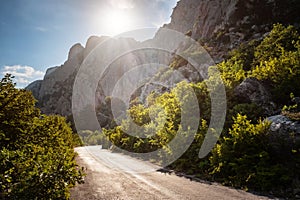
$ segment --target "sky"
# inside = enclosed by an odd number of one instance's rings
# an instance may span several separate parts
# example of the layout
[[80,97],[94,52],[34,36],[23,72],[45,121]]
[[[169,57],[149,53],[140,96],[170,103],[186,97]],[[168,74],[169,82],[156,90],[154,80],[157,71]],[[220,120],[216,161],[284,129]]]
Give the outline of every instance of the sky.
[[6,73],[10,73],[15,76],[14,80],[20,88],[24,87],[34,80],[42,79],[47,68],[61,65],[66,61],[70,47],[78,42],[85,46],[87,40],[90,36],[95,35],[99,36],[104,35],[113,36],[126,31],[143,28],[157,28],[170,21],[170,17],[173,9],[176,5],[177,0],[4,0],[0,2],[0,72],[2,78]]

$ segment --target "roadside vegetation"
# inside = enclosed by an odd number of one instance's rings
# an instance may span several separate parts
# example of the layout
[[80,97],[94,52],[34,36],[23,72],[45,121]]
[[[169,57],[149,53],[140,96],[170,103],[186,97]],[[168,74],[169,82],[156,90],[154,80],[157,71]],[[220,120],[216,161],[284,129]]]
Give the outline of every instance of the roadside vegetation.
[[[252,102],[246,102],[234,94],[235,88],[247,78],[251,78],[259,81],[267,87],[272,97],[271,101],[275,103],[280,112],[280,108],[284,108],[283,114],[292,116],[292,120],[299,121],[299,114],[298,105],[292,104],[290,98],[291,94],[296,97],[300,97],[300,39],[299,34],[293,26],[284,27],[280,24],[276,24],[271,32],[262,40],[252,41],[231,52],[229,58],[217,65],[226,88],[227,100],[227,113],[226,122],[221,136],[217,144],[208,156],[202,159],[198,158],[198,154],[210,122],[210,97],[207,82],[218,84],[212,75],[209,80],[196,83],[180,82],[175,88],[162,94],[153,93],[148,96],[146,105],[137,99],[132,102],[127,114],[127,119],[120,125],[108,130],[104,129],[103,132],[112,144],[126,150],[134,152],[150,152],[160,148],[164,149],[165,153],[172,155],[168,144],[176,135],[179,131],[189,133],[187,128],[181,126],[181,114],[182,99],[189,99],[189,92],[182,93],[192,88],[198,99],[201,119],[194,141],[187,151],[176,161],[168,167],[173,169],[194,175],[199,178],[218,182],[239,188],[275,194],[276,196],[293,197],[299,195],[300,185],[300,139],[292,132],[286,132],[284,136],[270,133],[270,122],[265,118],[273,114],[267,113],[265,107]],[[131,125],[131,121],[143,128],[143,134],[139,137],[134,137],[127,134],[129,132],[138,134],[141,129]],[[94,142],[96,135],[89,134],[89,140]],[[172,65],[176,65],[175,60]]]
[[70,195],[69,189],[77,183],[83,183],[83,170],[78,167],[75,161],[74,142],[75,135],[73,134],[69,125],[63,117],[54,115],[50,116],[42,115],[39,110],[35,106],[36,101],[33,97],[31,93],[23,89],[16,89],[11,75],[7,74],[0,82],[0,199],[68,199]]

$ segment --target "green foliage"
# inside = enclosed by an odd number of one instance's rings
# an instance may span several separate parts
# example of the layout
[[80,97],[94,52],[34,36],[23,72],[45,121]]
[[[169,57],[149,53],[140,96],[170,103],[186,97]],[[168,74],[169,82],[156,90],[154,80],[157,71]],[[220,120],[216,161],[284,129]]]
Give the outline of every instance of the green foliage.
[[300,74],[300,40],[298,39],[297,43],[294,43],[295,51],[288,51],[282,47],[278,47],[276,53],[278,57],[269,57],[269,59],[261,63],[253,69],[249,76],[255,77],[260,80],[267,81],[272,85],[273,89],[273,93],[275,97],[277,97],[278,101],[284,103],[289,97],[289,95],[292,91],[296,95],[300,95],[300,78],[299,80]]
[[[292,132],[277,135],[269,131],[270,122],[260,120],[267,117],[264,108],[253,103],[244,103],[234,96],[236,86],[249,77],[255,77],[270,90],[274,102],[281,106],[286,104],[289,100],[289,95],[292,91],[296,96],[300,96],[300,47],[299,34],[293,26],[285,27],[277,23],[271,32],[264,39],[252,41],[231,52],[230,57],[223,62],[217,65],[220,75],[216,70],[215,66],[209,68],[209,79],[196,83],[180,82],[171,91],[160,94],[154,93],[149,95],[147,99],[147,106],[139,102],[133,102],[127,114],[127,118],[123,121],[121,125],[109,130],[104,130],[105,134],[114,145],[133,152],[151,152],[158,149],[163,149],[169,156],[173,153],[167,144],[180,132],[184,132],[188,135],[188,127],[182,127],[185,111],[180,108],[185,105],[188,112],[199,108],[201,120],[193,142],[184,154],[168,167],[194,175],[203,179],[213,180],[235,187],[260,191],[271,191],[275,194],[289,196],[289,189],[299,189],[300,146],[298,137]],[[226,88],[227,102],[220,103],[219,108],[227,108],[227,119],[223,130],[221,139],[212,151],[206,158],[200,159],[198,154],[206,134],[209,129],[211,114],[211,101],[210,96],[218,97],[217,89],[221,86],[223,80]],[[187,64],[178,56],[170,64],[170,70],[165,70],[156,76],[164,80],[172,74],[172,69],[177,69]],[[283,113],[295,120],[299,120],[299,105],[293,105],[286,108]],[[198,101],[191,104],[183,104],[191,99],[191,88]],[[193,121],[194,115],[187,120]],[[126,133],[134,133],[135,137]]]
[[[229,61],[224,61],[219,64],[218,67],[221,73],[221,76],[225,84],[228,88],[232,88],[236,86],[243,81],[246,77],[246,73],[244,69],[243,69],[244,67],[242,62],[238,60],[227,60]],[[231,67],[228,67],[229,66]]]
[[229,59],[217,64],[226,87],[230,91],[232,90],[239,84],[248,77],[254,77],[266,84],[271,88],[271,92],[276,102],[281,105],[288,101],[288,97],[291,92],[295,93],[296,96],[300,96],[300,38],[299,34],[296,29],[292,26],[285,27],[280,24],[275,24],[271,32],[261,41],[254,40],[246,44],[241,45],[241,47],[231,52]]
[[[290,188],[299,188],[299,184],[295,183],[299,178],[299,155],[291,152],[299,152],[299,143],[293,133],[286,133],[286,135],[269,135],[268,128],[268,124],[259,120],[260,117],[265,117],[262,108],[254,104],[241,104],[238,99],[234,98],[233,93],[235,87],[248,77],[255,77],[269,88],[275,102],[281,106],[289,102],[289,95],[292,91],[296,96],[300,96],[300,62],[300,53],[299,49],[300,39],[299,35],[295,28],[291,26],[285,27],[279,24],[276,24],[270,34],[261,41],[253,41],[230,53],[230,58],[218,65],[223,80],[227,89],[228,109],[228,115],[223,133],[224,137],[215,148],[212,153],[209,164],[210,167],[208,171],[213,179],[235,187],[241,187],[267,191],[271,190],[277,194],[281,192],[287,194],[284,186],[289,184]],[[292,119],[298,120],[299,114],[297,110],[297,105],[291,105],[288,110],[282,112]],[[232,120],[232,116],[238,116]]]
[[[263,110],[262,109],[262,108],[257,105],[253,103],[249,104],[243,103],[245,104],[238,104],[233,106],[231,110],[230,108],[230,113],[228,114],[230,118],[237,116],[238,114],[245,115],[246,115],[248,119],[254,122],[259,121],[260,117],[262,117]],[[231,122],[230,125],[233,124],[233,120],[232,122],[231,119],[227,119]]]
[[270,60],[268,59],[273,58],[280,57],[282,54],[282,49],[293,52],[297,49],[295,46],[296,42],[299,41],[299,35],[295,27],[291,26],[285,27],[281,24],[275,24],[272,30],[268,36],[255,48],[255,50],[254,54],[256,63],[259,64],[260,62],[264,62]]
[[[197,105],[188,103],[190,100],[193,89],[198,86],[182,82],[169,92],[157,96],[153,94],[148,97],[148,108],[141,104],[134,104],[128,111],[126,120],[123,120],[121,125],[109,130],[104,130],[104,133],[108,136],[110,141],[115,145],[124,149],[135,152],[150,152],[160,148],[164,149],[166,153],[171,154],[168,144],[179,132],[183,135],[185,134],[189,134],[189,127],[180,125],[189,123],[185,121],[181,121],[181,116],[184,115],[189,116],[187,120],[192,121],[195,116],[190,115],[190,111],[196,109]],[[203,89],[199,85],[198,90],[200,91]]]
[[151,120],[149,116],[149,109],[145,108],[143,105],[139,104],[132,106],[128,112],[129,116],[132,118],[133,122],[139,126],[141,126],[150,122]]
[[[156,97],[153,96],[148,98],[149,107],[145,107],[144,105],[140,104],[134,104],[128,111],[127,115],[127,119],[122,122],[121,126],[118,126],[113,129],[109,130],[104,130],[104,133],[108,136],[110,141],[115,145],[122,148],[130,151],[139,152],[149,152],[161,147],[167,148],[166,144],[167,145],[172,139],[176,134],[179,127],[180,119],[180,113],[179,102],[177,98],[174,90],[169,93],[164,93],[163,95]],[[135,134],[137,137],[130,136]]]
[[265,148],[267,144],[267,135],[269,127],[268,123],[260,121],[257,125],[252,124],[250,120],[247,120],[246,116],[239,115],[234,119],[234,123],[229,131],[228,135],[224,136],[221,143],[217,145],[215,149],[214,149],[210,158],[210,161],[212,165],[212,173],[216,179],[220,179],[227,184],[231,185],[236,187],[247,186],[257,174],[256,168],[260,163],[265,162],[269,155],[268,154]]
[[[204,82],[200,82],[198,83],[191,83],[191,87],[192,87],[194,91],[198,101],[198,105],[200,110],[200,115],[202,119],[204,119],[209,122],[210,118],[211,108],[211,100],[209,95],[209,91],[206,83]],[[197,105],[196,103],[195,105]]]
[[84,131],[80,131],[79,134],[80,138],[84,145],[102,145],[102,148],[106,149],[110,148],[111,144],[111,143],[104,133],[102,133],[98,131],[93,131],[95,132],[88,130],[82,130]]
[[300,106],[299,102],[295,102],[295,98],[293,93],[291,93],[290,95],[291,101],[292,99],[293,104],[288,106],[286,104],[282,109],[282,115],[284,115],[291,119],[291,120],[300,121]]
[[[211,166],[211,173],[214,178],[228,185],[258,190],[263,190],[267,191],[271,190],[276,191],[278,188],[277,195],[282,189],[286,189],[285,186],[290,187],[298,187],[294,179],[298,173],[297,171],[299,167],[296,163],[299,162],[299,156],[293,155],[294,149],[299,149],[300,145],[295,142],[291,145],[287,135],[284,140],[281,135],[269,135],[269,129],[270,123],[265,121],[260,121],[256,124],[254,124],[245,116],[238,114],[228,134],[223,137],[221,142],[215,147],[210,158]],[[281,147],[278,149],[275,148],[281,143]]]
[[34,107],[35,101],[30,92],[24,90],[20,90],[15,88],[10,75],[6,75],[0,83],[0,158],[0,196],[6,199],[65,199],[69,198],[69,188],[73,187],[77,182],[81,184],[83,175],[82,170],[78,168],[74,160],[75,156],[73,139],[73,135],[71,129],[63,117],[55,116],[50,116],[40,115],[39,110]]
[[291,92],[293,92],[297,95],[300,95],[299,90],[300,92],[300,37],[296,29],[292,26],[285,27],[280,24],[276,24],[271,32],[255,49],[254,55],[255,57],[253,63],[257,64],[248,73],[250,77],[254,77],[270,84],[273,90],[272,92],[278,103],[282,104],[287,101]]
[[[1,139],[0,144],[1,147],[8,147],[13,150],[17,144],[16,141],[20,140],[24,134],[24,129],[30,126],[34,119],[34,118],[39,116],[40,114],[38,109],[34,108],[35,100],[30,93],[24,90],[19,90],[14,87],[16,85],[12,81],[11,76],[7,74],[1,81],[0,84],[0,131],[4,134]],[[13,144],[13,146],[10,145]]]
[[253,61],[255,58],[254,52],[255,52],[257,47],[260,43],[260,42],[256,40],[253,40],[248,43],[242,44],[241,45],[241,46],[229,53],[230,59],[228,60],[229,62],[236,61],[241,62],[245,71],[249,71],[253,65]]
[[254,40],[246,44],[242,44],[239,48],[232,51],[229,55],[230,58],[218,64],[218,68],[221,72],[221,76],[225,84],[228,88],[233,88],[243,81],[246,77],[247,75],[247,71],[251,70],[253,64],[255,47],[258,45],[258,41]]
[[208,124],[206,120],[202,119],[198,130],[196,134],[193,142],[186,152],[177,160],[169,166],[173,168],[177,171],[182,171],[189,174],[194,174],[198,177],[202,178],[203,179],[209,179],[210,177],[209,171],[208,171],[210,166],[208,157],[201,159],[198,157],[199,151],[203,142],[203,141],[208,129]]

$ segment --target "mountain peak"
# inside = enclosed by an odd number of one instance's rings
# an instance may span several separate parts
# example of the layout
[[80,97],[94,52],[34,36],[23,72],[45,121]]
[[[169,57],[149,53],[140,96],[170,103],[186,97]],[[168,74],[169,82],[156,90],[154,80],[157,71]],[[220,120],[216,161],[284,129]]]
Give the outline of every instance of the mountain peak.
[[68,61],[69,60],[76,56],[84,50],[84,47],[79,43],[77,43],[71,47],[69,51],[68,57]]

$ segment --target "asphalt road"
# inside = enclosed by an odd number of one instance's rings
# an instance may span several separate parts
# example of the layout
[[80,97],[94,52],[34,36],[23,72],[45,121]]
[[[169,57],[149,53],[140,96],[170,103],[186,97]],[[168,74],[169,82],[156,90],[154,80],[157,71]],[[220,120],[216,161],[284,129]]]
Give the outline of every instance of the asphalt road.
[[71,192],[71,199],[95,199],[118,200],[142,199],[146,200],[151,199],[198,200],[204,199],[211,200],[215,200],[226,199],[230,200],[239,199],[270,199],[266,197],[259,196],[240,190],[225,187],[215,183],[209,183],[192,181],[187,178],[177,176],[174,174],[163,173],[155,171],[160,167],[144,161],[143,161],[124,155],[116,153],[112,153],[108,150],[104,150],[99,146],[91,146],[75,148],[79,155],[78,160],[79,164],[87,168],[87,174],[85,183],[74,188]]

